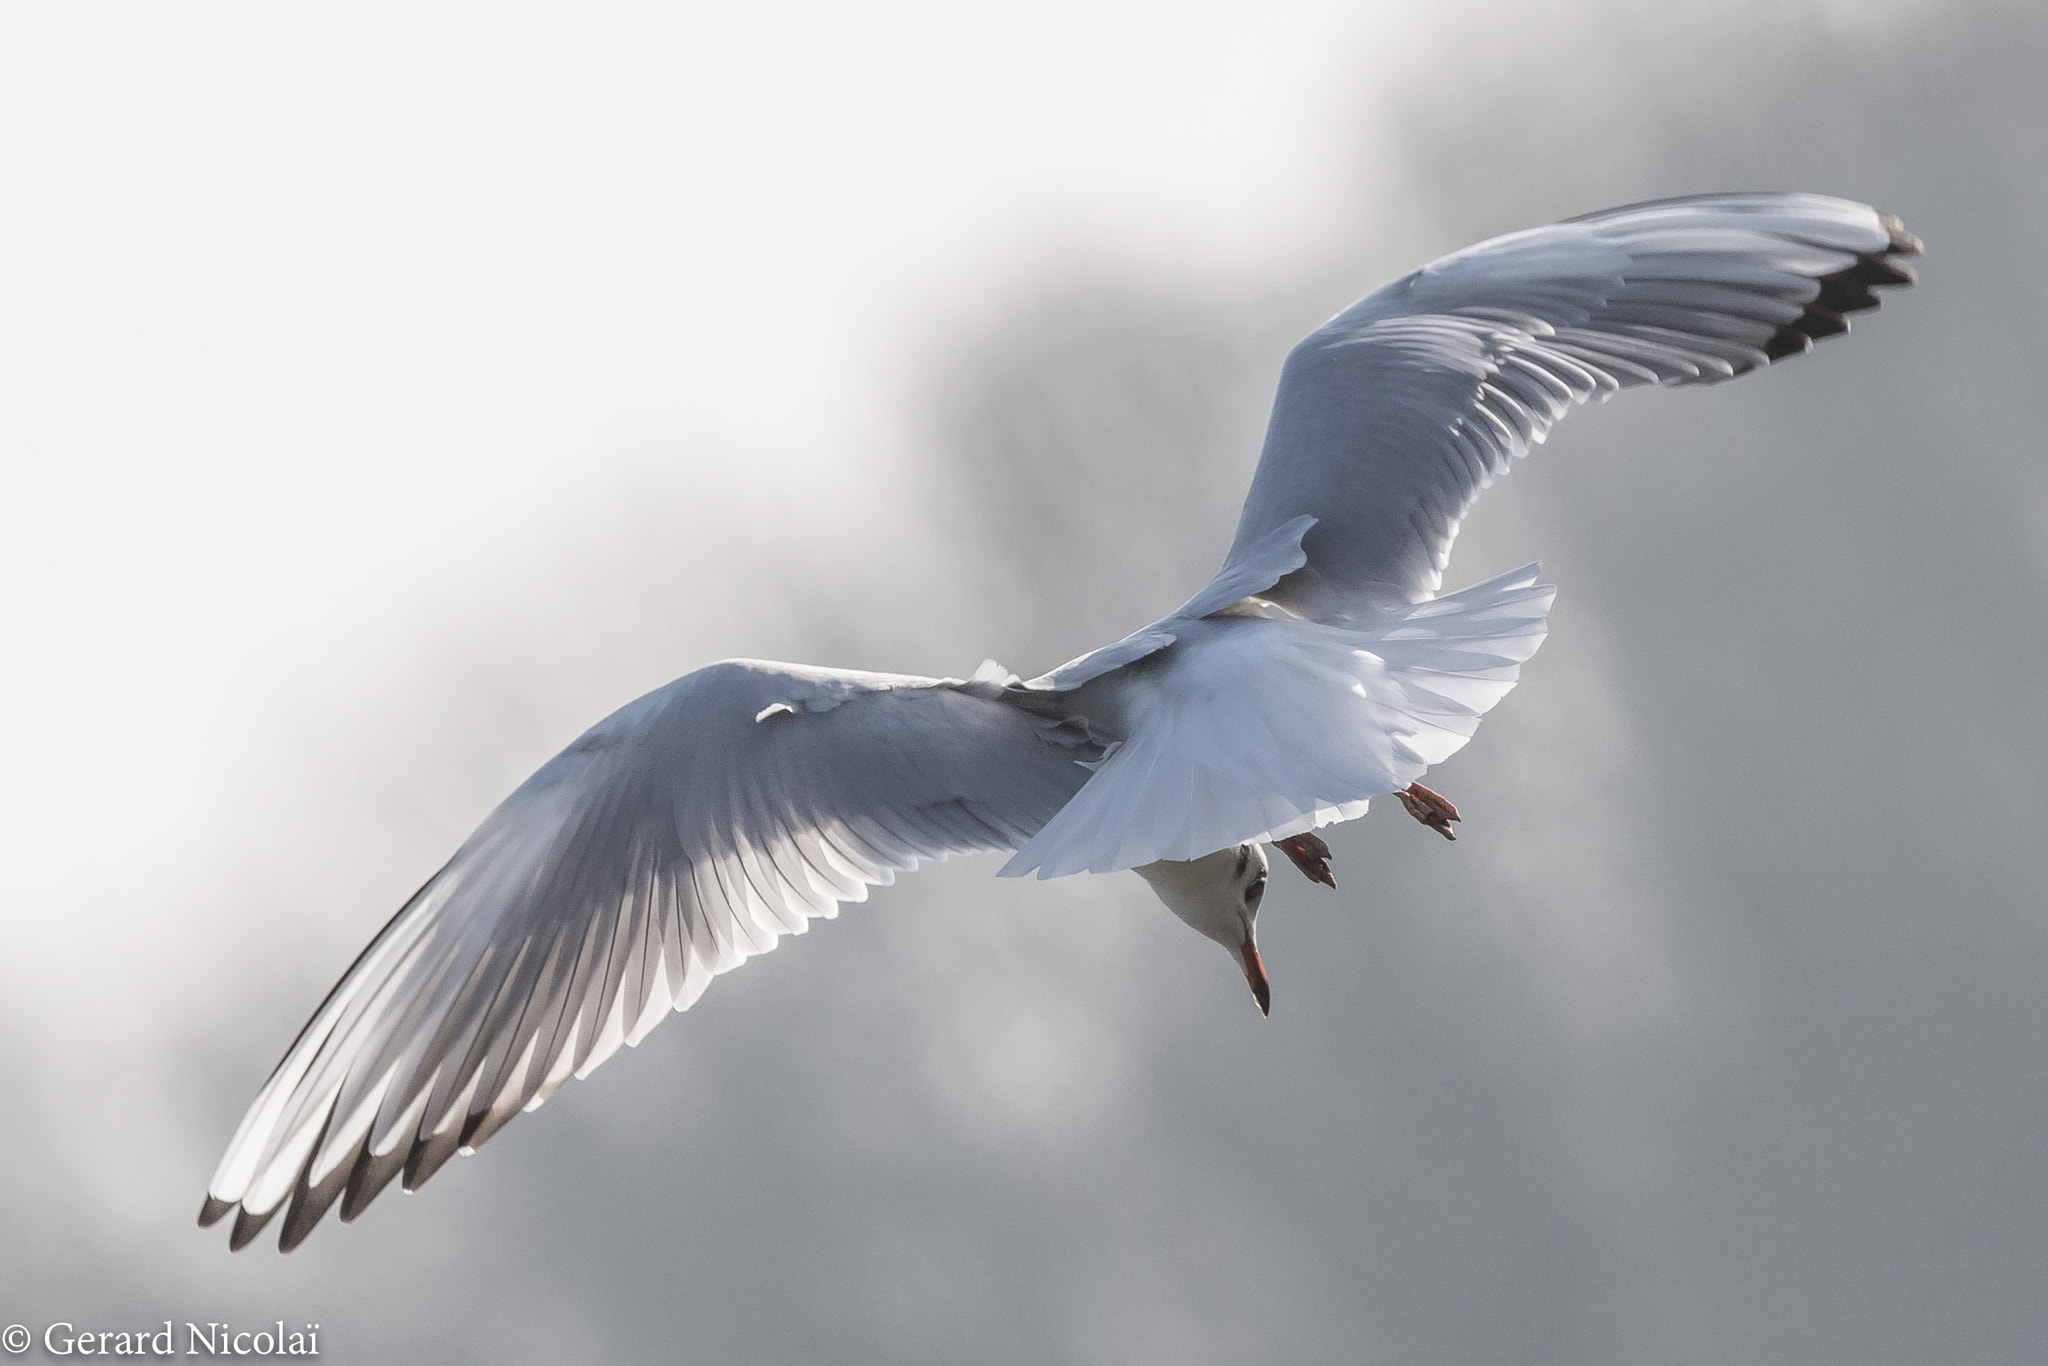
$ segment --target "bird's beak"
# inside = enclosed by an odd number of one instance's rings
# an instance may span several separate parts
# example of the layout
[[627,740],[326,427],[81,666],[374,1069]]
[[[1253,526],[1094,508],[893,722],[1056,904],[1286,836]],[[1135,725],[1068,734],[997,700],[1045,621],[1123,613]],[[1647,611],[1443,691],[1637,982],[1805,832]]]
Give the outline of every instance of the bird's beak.
[[1250,989],[1263,1016],[1270,1016],[1270,988],[1263,964],[1253,937],[1247,936],[1238,951]]

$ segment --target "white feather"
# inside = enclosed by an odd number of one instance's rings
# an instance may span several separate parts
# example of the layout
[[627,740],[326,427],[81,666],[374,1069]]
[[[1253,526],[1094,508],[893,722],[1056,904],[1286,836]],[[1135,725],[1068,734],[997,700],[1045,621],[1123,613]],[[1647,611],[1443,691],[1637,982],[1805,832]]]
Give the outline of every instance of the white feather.
[[1233,613],[1178,624],[1178,641],[1133,670],[1120,695],[1122,742],[1081,789],[1000,871],[1005,876],[1114,872],[1163,859],[1188,860],[1245,841],[1279,838],[1362,813],[1369,798],[1401,790],[1466,744],[1482,717],[1509,691],[1543,639],[1554,588],[1536,584],[1532,566],[1442,598],[1345,624],[1317,623],[1281,614]]

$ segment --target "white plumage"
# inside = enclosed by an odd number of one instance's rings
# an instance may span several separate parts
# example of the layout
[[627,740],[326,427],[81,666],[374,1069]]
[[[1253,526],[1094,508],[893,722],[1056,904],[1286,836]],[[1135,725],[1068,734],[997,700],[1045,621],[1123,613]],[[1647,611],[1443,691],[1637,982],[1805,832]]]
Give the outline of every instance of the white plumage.
[[1004,875],[1141,870],[1175,914],[1239,955],[1263,1009],[1266,989],[1252,931],[1267,864],[1257,847],[1355,816],[1462,747],[1541,643],[1552,594],[1531,568],[1437,598],[1451,543],[1474,497],[1576,405],[1636,385],[1714,383],[1806,349],[1876,303],[1875,287],[1909,283],[1917,241],[1869,207],[1810,194],[1721,195],[1639,205],[1501,237],[1443,258],[1348,307],[1294,348],[1284,370],[1264,450],[1226,563],[1203,593],[1143,630],[1025,683],[992,663],[960,681],[739,661],[710,665],[623,707],[515,790],[374,940],[311,1019],[250,1107],[209,1186],[202,1225],[234,1212],[236,1249],[284,1211],[280,1245],[289,1251],[338,1200],[347,1220],[401,1174],[408,1189],[699,997],[712,978],[925,860],[974,851],[1015,851]]
[[1170,618],[1154,628],[1178,643],[1083,685],[1067,704],[1121,739],[1094,775],[1001,870],[1002,875],[1108,873],[1162,860],[1187,860],[1247,840],[1270,841],[1364,814],[1368,798],[1400,791],[1464,745],[1485,713],[1513,687],[1523,662],[1541,645],[1554,588],[1537,585],[1534,565],[1452,595],[1343,622],[1307,621],[1256,599],[1200,618]]

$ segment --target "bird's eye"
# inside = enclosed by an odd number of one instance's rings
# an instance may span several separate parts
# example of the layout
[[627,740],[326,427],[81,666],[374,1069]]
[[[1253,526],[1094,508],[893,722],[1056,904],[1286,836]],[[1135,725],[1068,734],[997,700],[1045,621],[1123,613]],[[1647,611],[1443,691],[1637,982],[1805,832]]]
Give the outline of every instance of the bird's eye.
[[1254,878],[1247,887],[1244,894],[1247,907],[1255,910],[1261,902],[1267,881],[1267,871],[1261,870]]

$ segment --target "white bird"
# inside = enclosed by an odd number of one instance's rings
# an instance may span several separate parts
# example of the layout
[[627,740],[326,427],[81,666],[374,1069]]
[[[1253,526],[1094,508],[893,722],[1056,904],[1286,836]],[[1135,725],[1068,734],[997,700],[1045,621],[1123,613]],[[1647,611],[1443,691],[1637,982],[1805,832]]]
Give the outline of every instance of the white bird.
[[200,1225],[235,1214],[230,1246],[239,1250],[282,1210],[281,1249],[292,1250],[338,1199],[347,1221],[401,1174],[407,1190],[701,996],[711,979],[924,861],[975,851],[1015,851],[1000,875],[1138,872],[1181,920],[1233,953],[1263,1012],[1270,1000],[1254,931],[1272,842],[1314,879],[1335,886],[1316,827],[1356,817],[1387,793],[1447,838],[1457,810],[1417,780],[1465,743],[1541,643],[1553,591],[1529,568],[1437,597],[1452,541],[1475,496],[1574,407],[1634,385],[1716,383],[1805,350],[1877,303],[1874,287],[1910,283],[1918,241],[1869,206],[1808,194],[1730,194],[1635,205],[1497,238],[1437,260],[1355,303],[1303,340],[1287,359],[1261,458],[1229,554],[1214,580],[1175,613],[1028,682],[989,662],[968,679],[936,679],[737,660],[704,667],[623,707],[582,736],[510,795],[376,937],[321,1005],[252,1103],[209,1186]]

